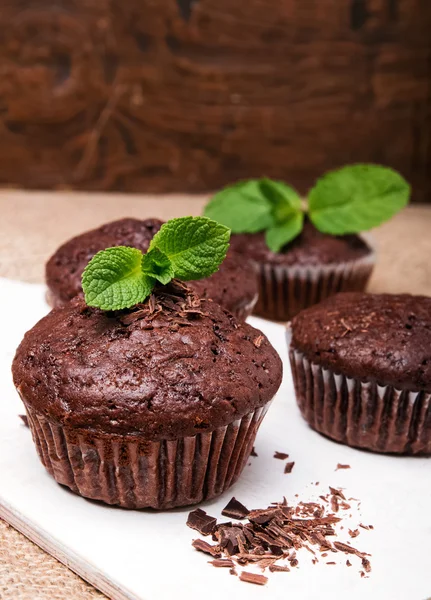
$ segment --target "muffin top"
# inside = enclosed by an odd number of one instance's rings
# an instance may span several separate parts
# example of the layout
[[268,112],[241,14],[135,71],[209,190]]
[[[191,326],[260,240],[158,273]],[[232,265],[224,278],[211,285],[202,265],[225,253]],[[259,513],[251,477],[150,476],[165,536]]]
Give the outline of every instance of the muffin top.
[[300,312],[292,321],[292,347],[300,351],[311,361],[324,367],[351,377],[376,382],[382,385],[391,385],[400,389],[431,392],[431,298],[407,295],[380,295],[360,293],[343,293],[332,297],[319,304]]
[[356,235],[334,236],[325,234],[317,230],[307,218],[301,233],[291,242],[284,247],[280,253],[273,253],[266,244],[264,232],[252,234],[236,234],[231,236],[231,247],[238,252],[257,262],[263,262],[278,265],[292,266],[297,265],[303,266],[339,263],[357,260],[371,254],[371,249],[362,238]]
[[[50,292],[50,300],[54,306],[58,306],[82,293],[81,276],[90,259],[98,252],[107,248],[121,245],[134,247],[146,253],[153,237],[161,227],[163,221],[152,219],[141,220],[130,218],[125,218],[104,225],[73,238],[62,245],[49,260],[46,266],[46,282]],[[217,272],[208,278],[189,282],[189,286],[199,294],[221,304],[229,310],[235,312],[251,303],[257,296],[257,283],[252,263],[240,255],[230,250]]]
[[120,246],[130,246],[146,252],[151,241],[164,222],[157,219],[140,220],[132,218],[125,218],[101,226],[93,230],[86,232],[71,239],[58,248],[46,264],[46,282],[49,289],[54,296],[57,304],[66,302],[82,292],[81,277],[86,266],[96,253],[109,247]]
[[169,286],[156,288],[148,301],[129,310],[106,312],[87,306],[81,297],[77,297],[63,307],[54,309],[26,334],[16,353],[12,368],[14,381],[22,397],[33,409],[66,426],[123,435],[141,433],[149,439],[173,439],[215,429],[228,424],[271,400],[281,384],[282,364],[277,353],[262,333],[247,324],[241,324],[227,311],[211,300],[200,298],[186,286],[174,281]]

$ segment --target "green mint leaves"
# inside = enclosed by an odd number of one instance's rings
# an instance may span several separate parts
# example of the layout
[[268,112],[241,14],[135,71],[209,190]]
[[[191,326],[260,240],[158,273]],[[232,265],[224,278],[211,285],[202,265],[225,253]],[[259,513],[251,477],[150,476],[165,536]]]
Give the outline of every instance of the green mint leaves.
[[136,304],[140,298],[146,297],[153,287],[150,279],[144,276],[141,267],[143,257],[141,251],[134,248],[120,246],[107,249],[96,254],[86,267],[82,277],[82,285],[84,290],[86,303],[90,306],[96,306],[104,310],[115,310]]
[[171,263],[176,278],[184,280],[195,280],[210,276],[216,271],[225,257],[229,243],[230,231],[227,227],[205,217],[185,217],[172,220],[165,223],[154,237],[150,245],[150,252],[156,247],[167,256]]
[[267,244],[272,251],[277,252],[284,245],[293,239],[302,229],[303,216],[301,209],[301,199],[294,189],[283,183],[264,178],[263,179],[237,183],[224,189],[214,196],[207,205],[204,212],[205,216],[220,222],[229,227],[235,233],[254,233],[265,230],[267,232],[266,239]]
[[342,168],[325,174],[309,192],[307,207],[303,207],[303,203],[297,192],[286,184],[265,178],[237,183],[218,192],[205,207],[204,215],[225,224],[235,233],[255,233],[265,230],[265,239],[270,251],[278,252],[302,232],[305,213],[319,231],[333,235],[340,235],[358,233],[375,227],[387,220],[408,204],[410,193],[410,187],[403,177],[392,169],[381,166],[368,164],[359,164]]
[[260,188],[260,180],[249,180],[251,181],[241,182],[225,188],[215,195],[210,201],[205,208],[204,214],[209,218],[222,223],[227,226],[235,233],[253,233],[261,231],[271,226],[274,222],[271,212],[272,208],[271,202],[265,197]]
[[145,255],[141,256],[141,270],[146,276],[154,279],[164,285],[170,282],[175,276],[174,268],[171,261],[167,255],[155,246],[154,249],[149,250]]
[[328,173],[321,178],[310,192],[309,197],[309,208],[310,218],[316,228],[325,233],[340,235],[365,231],[379,225],[393,216],[408,204],[410,193],[410,186],[401,175],[389,168],[374,165],[358,164]]
[[174,277],[186,281],[206,277],[217,271],[220,264],[225,258],[229,244],[230,230],[226,227],[205,217],[184,217],[171,220],[164,224],[154,237],[146,254],[137,249],[123,246],[109,248],[98,253],[91,259],[82,276],[82,285],[87,305],[97,307],[107,311],[128,308],[144,301],[149,295],[157,281],[166,286]]

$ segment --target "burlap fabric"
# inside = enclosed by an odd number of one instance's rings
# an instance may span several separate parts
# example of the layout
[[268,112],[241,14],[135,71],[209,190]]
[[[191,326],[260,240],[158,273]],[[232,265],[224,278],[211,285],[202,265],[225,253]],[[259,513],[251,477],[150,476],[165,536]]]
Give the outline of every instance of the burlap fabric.
[[[202,197],[180,196],[129,196],[111,194],[41,193],[25,193],[13,191],[0,192],[0,276],[34,282],[42,282],[44,262],[60,243],[72,235],[107,221],[123,216],[149,217],[154,216],[166,218],[188,214],[199,214],[204,201]],[[105,597],[4,522],[0,521],[0,600],[64,600],[86,600]],[[415,206],[409,208],[374,233],[378,251],[378,263],[369,287],[370,291],[407,292],[431,295],[431,207]]]

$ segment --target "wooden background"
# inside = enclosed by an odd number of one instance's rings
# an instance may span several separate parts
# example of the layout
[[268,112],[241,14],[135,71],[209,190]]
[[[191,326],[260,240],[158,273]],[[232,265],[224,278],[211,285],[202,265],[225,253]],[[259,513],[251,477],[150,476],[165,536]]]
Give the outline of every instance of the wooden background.
[[355,161],[372,161],[388,164],[400,170],[413,183],[416,201],[425,201],[431,197],[431,0],[0,0],[0,184],[33,188],[108,190],[151,192],[210,190],[239,177],[267,175],[291,181],[304,193],[314,178],[329,168]]

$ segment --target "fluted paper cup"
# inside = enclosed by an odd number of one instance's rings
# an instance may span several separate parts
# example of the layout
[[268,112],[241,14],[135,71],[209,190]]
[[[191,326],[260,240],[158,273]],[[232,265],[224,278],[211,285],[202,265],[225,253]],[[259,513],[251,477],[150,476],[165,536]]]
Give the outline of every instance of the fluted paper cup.
[[304,418],[312,428],[330,438],[347,445],[377,452],[416,455],[431,455],[431,394],[423,391],[416,392],[398,389],[390,385],[383,386],[373,381],[364,381],[337,373],[311,362],[300,352],[291,347],[289,354],[297,402]]
[[236,481],[243,469],[251,452],[258,429],[270,403],[249,413],[226,426],[192,436],[171,440],[149,441],[140,435],[120,436],[106,433],[68,428],[33,410],[23,399],[26,406],[29,424],[40,460],[56,481],[84,497],[131,509],[149,508],[164,509],[195,504],[219,495]]
[[315,266],[304,266],[298,265],[288,266],[265,263],[254,263],[258,279],[259,297],[253,313],[259,316],[278,321],[288,321],[299,312],[304,309],[320,302],[326,298],[339,292],[354,291],[363,291],[366,287],[375,263],[375,253],[372,252],[365,257],[352,261]]

